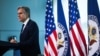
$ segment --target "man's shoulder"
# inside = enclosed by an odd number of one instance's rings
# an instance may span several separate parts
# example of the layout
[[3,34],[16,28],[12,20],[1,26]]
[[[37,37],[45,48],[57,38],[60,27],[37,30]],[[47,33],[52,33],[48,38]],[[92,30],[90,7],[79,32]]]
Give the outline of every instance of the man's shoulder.
[[29,21],[29,25],[32,26],[37,26],[37,23],[34,21],[30,19]]
[[36,24],[37,26],[36,22],[30,19],[29,22],[32,24]]

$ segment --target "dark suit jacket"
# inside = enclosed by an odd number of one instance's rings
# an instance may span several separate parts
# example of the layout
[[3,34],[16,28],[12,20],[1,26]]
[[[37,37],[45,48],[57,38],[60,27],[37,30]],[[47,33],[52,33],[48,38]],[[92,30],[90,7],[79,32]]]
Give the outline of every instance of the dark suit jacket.
[[37,25],[34,21],[30,20],[29,21],[24,29],[24,30],[20,35],[20,43],[17,44],[17,48],[20,48],[21,54],[21,56],[38,56],[36,55],[40,54],[39,41],[39,30]]

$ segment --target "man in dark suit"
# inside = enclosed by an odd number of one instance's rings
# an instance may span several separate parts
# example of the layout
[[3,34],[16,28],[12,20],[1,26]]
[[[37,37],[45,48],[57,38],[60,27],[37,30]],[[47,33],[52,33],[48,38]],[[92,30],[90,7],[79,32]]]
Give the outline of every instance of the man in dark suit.
[[19,21],[23,23],[23,24],[20,35],[20,42],[18,43],[14,40],[10,40],[10,44],[11,43],[15,44],[15,47],[13,48],[18,48],[19,49],[20,47],[21,55],[22,56],[38,56],[39,53],[40,55],[39,41],[39,31],[38,27],[36,23],[30,19],[30,9],[28,7],[22,6],[20,7],[18,7],[17,11],[18,9],[18,15]]

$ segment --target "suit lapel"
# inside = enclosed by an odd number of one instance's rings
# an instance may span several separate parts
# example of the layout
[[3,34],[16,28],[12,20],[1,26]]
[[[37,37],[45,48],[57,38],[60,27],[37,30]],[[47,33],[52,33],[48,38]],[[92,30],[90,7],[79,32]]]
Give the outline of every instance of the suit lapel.
[[29,20],[24,29],[21,33],[22,35],[26,29],[27,29],[29,24],[31,20]]

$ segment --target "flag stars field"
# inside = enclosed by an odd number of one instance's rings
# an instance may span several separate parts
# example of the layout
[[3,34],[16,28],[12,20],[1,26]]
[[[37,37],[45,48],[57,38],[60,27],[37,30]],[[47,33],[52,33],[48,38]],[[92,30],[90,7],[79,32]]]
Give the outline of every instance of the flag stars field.
[[46,11],[46,18],[45,16],[46,19],[45,24],[46,22],[45,26],[46,30],[45,41],[44,40],[45,45],[44,50],[45,48],[44,55],[45,56],[57,56],[57,48],[56,43],[57,39],[56,41],[57,37],[56,34],[57,34],[55,29],[56,29],[54,21],[53,12],[53,6],[52,5],[53,1],[51,0],[47,0]]

